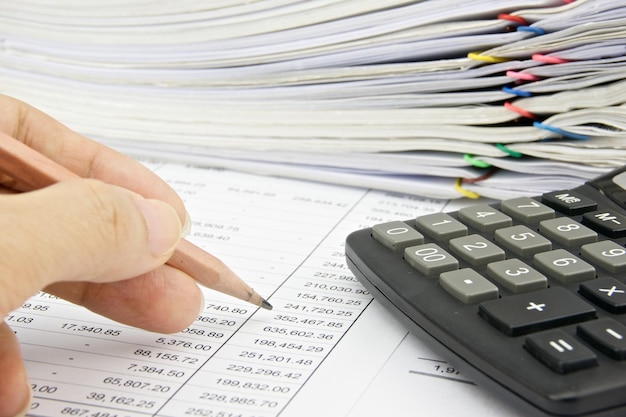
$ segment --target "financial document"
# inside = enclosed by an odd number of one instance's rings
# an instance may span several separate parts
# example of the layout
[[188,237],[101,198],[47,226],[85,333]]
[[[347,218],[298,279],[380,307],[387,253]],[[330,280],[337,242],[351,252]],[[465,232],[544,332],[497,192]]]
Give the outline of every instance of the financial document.
[[[221,259],[275,306],[272,311],[264,310],[205,288],[205,304],[194,323],[178,334],[158,334],[122,325],[40,291],[4,319],[19,338],[33,393],[29,416],[61,417],[70,416],[100,417],[181,416],[215,417],[328,416],[380,416],[391,410],[394,416],[414,416],[418,406],[425,416],[458,410],[466,416],[468,409],[480,416],[515,414],[490,396],[465,375],[463,369],[442,359],[438,352],[427,347],[409,333],[379,305],[353,276],[345,264],[344,240],[351,231],[384,221],[408,218],[448,208],[448,201],[426,199],[414,196],[239,173],[161,162],[143,162],[174,187],[184,200],[194,224],[189,239]],[[445,401],[454,397],[454,405]]]

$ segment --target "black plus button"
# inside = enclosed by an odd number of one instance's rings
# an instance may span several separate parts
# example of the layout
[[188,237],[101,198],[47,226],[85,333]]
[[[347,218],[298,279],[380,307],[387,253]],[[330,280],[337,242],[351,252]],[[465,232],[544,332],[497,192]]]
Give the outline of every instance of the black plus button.
[[590,305],[564,288],[556,287],[542,290],[505,297],[499,299],[484,302],[479,305],[479,315],[508,336],[517,336],[550,328],[583,321],[595,318],[595,309]]

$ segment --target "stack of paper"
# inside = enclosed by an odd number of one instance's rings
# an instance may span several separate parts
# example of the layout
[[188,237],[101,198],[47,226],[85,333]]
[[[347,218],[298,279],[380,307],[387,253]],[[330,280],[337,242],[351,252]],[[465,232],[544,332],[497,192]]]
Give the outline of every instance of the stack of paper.
[[555,188],[569,188],[626,162],[626,5],[617,0],[529,1],[373,0],[229,0],[169,2],[154,0],[118,0],[101,4],[62,0],[53,3],[26,0],[3,5],[0,20],[0,91],[36,105],[82,133],[136,156],[165,158],[266,174],[303,178],[446,198],[480,195],[499,198],[521,194],[537,194]]

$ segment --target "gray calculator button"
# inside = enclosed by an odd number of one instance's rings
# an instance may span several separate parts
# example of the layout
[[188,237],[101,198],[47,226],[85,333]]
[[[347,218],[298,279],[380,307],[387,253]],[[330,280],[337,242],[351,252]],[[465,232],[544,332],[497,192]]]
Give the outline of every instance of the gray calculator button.
[[508,216],[488,205],[476,205],[463,208],[458,211],[459,219],[465,223],[481,232],[491,232],[499,228],[511,226],[512,224],[512,219]]
[[551,208],[529,197],[521,197],[502,201],[500,208],[502,212],[521,222],[528,224],[534,223],[555,217],[555,211]]
[[595,242],[599,239],[596,232],[577,222],[567,217],[560,217],[555,219],[545,220],[539,223],[539,231],[551,240],[560,244],[569,249],[576,249],[585,244]]
[[458,256],[473,266],[479,266],[486,265],[487,263],[505,259],[505,251],[482,236],[475,234],[466,236],[452,239],[449,244],[449,248],[452,253]]
[[466,304],[478,303],[484,301],[498,298],[498,288],[488,280],[473,270],[468,268],[442,273],[439,280],[440,285],[449,293],[462,302]]
[[495,233],[495,241],[507,249],[519,256],[528,257],[540,252],[547,251],[552,249],[552,245],[550,241],[535,231],[523,225],[519,225],[506,228],[498,229]]
[[438,241],[446,241],[453,238],[468,235],[468,229],[465,225],[449,215],[445,213],[433,213],[416,218],[416,229]]
[[437,277],[440,273],[460,268],[458,260],[434,243],[429,243],[423,245],[413,246],[406,248],[404,254],[405,260],[413,267],[425,275],[431,277]]
[[372,237],[385,246],[395,251],[403,251],[406,247],[420,244],[424,242],[424,236],[416,230],[405,223],[400,221],[389,222],[375,225],[372,229]]
[[556,279],[564,283],[574,283],[588,280],[595,279],[596,275],[595,268],[591,265],[567,251],[563,249],[557,249],[547,252],[539,253],[534,256],[534,266],[549,277]]
[[512,292],[517,293],[532,291],[540,289],[547,288],[547,278],[542,274],[518,259],[513,258],[506,260],[490,263],[487,267],[487,273],[489,277],[502,286]]
[[626,272],[626,248],[609,239],[602,241],[588,244],[581,247],[581,256],[590,262],[614,274]]

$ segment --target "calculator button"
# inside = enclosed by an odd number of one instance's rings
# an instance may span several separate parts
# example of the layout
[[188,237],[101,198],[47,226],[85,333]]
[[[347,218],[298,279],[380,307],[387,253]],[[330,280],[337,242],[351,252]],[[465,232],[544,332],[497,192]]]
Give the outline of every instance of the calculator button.
[[502,201],[500,208],[502,212],[521,222],[528,224],[534,223],[555,217],[555,211],[551,208],[529,197],[521,197]]
[[460,268],[458,260],[434,243],[429,243],[423,245],[413,246],[406,248],[404,254],[405,260],[413,267],[425,275],[431,277],[439,276],[440,273]]
[[416,228],[425,234],[438,241],[446,241],[458,237],[468,235],[468,229],[465,225],[449,215],[445,213],[433,213],[416,218]]
[[614,314],[626,313],[626,286],[619,281],[612,278],[605,277],[590,281],[581,284],[579,290],[583,296],[602,308]]
[[617,202],[620,206],[625,207],[626,207],[626,191],[622,190],[614,190],[609,193],[608,194],[611,199]]
[[473,270],[468,268],[458,270],[445,272],[440,275],[439,283],[445,290],[459,300],[466,304],[478,303],[486,300],[498,298],[498,288],[488,280]]
[[400,221],[394,221],[376,225],[372,227],[372,237],[385,246],[395,251],[403,251],[406,247],[420,244],[424,242],[424,236],[420,233],[405,223]]
[[505,259],[505,251],[482,236],[475,234],[470,235],[453,239],[449,243],[449,247],[450,251],[472,265],[473,266],[479,266],[486,265],[487,263]]
[[485,301],[479,305],[479,315],[489,323],[508,336],[517,336],[550,328],[579,322],[595,318],[595,308],[567,290],[560,287],[554,287],[546,289],[503,297],[496,300]]
[[536,232],[523,225],[518,225],[510,227],[499,229],[495,232],[495,241],[514,253],[519,256],[524,257],[528,257],[540,252],[548,251],[552,249],[552,243],[547,239]]
[[466,224],[476,229],[481,232],[491,232],[499,228],[511,226],[512,224],[512,219],[508,216],[488,205],[475,205],[460,209],[458,212],[459,219]]
[[597,356],[588,348],[571,336],[563,331],[558,329],[544,332],[529,336],[525,340],[525,348],[534,356],[551,369],[558,373],[563,374],[590,367],[598,365]]
[[579,215],[589,211],[596,210],[597,206],[596,202],[572,190],[567,190],[563,191],[557,191],[543,194],[542,198],[542,202],[564,214],[572,216],[573,215]]
[[567,217],[560,217],[555,219],[545,220],[539,223],[539,231],[548,238],[564,246],[569,249],[577,249],[583,244],[595,242],[599,239],[596,232]]
[[626,236],[626,217],[623,216],[615,212],[608,210],[600,210],[583,214],[583,224],[587,225],[591,228],[611,238],[618,238]]
[[606,240],[601,242],[592,243],[582,246],[580,250],[581,256],[595,265],[600,267],[614,274],[626,272],[626,248],[613,241]]
[[537,254],[533,256],[534,266],[546,275],[559,281],[565,283],[574,283],[594,279],[596,276],[596,272],[593,266],[567,251],[563,249],[558,249]]
[[502,286],[512,292],[517,293],[532,291],[542,289],[547,287],[547,278],[542,274],[518,259],[513,258],[488,264],[487,269],[487,273],[489,277]]
[[611,318],[603,318],[581,324],[577,328],[577,334],[591,345],[595,347],[603,353],[612,358],[618,360],[622,360],[626,359],[626,327]]

